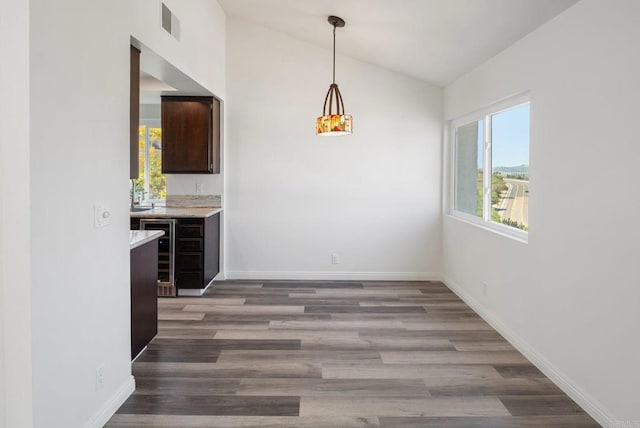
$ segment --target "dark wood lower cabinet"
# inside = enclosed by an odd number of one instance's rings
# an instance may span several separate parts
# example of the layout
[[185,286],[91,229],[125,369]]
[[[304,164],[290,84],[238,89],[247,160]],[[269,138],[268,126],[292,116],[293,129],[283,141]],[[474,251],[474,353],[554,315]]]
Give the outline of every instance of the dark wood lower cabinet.
[[157,335],[157,322],[158,306],[157,302],[158,258],[158,241],[157,239],[131,250],[131,343],[131,357],[132,359]]
[[182,218],[178,219],[176,234],[175,281],[177,289],[203,289],[219,273],[220,213],[204,218]]
[[[179,289],[204,289],[219,272],[220,242],[220,212],[212,216],[204,218],[176,218],[175,245],[174,285]],[[131,218],[131,230],[138,230],[140,226],[140,218]]]

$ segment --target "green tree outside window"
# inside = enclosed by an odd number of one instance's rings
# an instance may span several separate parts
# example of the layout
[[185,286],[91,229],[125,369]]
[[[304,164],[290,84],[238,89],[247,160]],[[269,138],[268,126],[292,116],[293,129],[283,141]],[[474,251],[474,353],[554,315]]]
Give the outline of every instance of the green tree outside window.
[[142,124],[139,128],[139,176],[135,183],[138,190],[144,192],[143,200],[162,200],[166,199],[166,177],[162,172],[161,162],[162,140],[162,131],[160,127],[148,127]]

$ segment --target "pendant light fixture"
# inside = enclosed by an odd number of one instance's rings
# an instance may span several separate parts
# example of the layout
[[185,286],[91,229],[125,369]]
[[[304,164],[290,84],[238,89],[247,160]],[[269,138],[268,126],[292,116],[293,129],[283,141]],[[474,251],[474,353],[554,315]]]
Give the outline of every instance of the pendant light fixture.
[[351,134],[352,130],[352,116],[344,114],[344,105],[341,93],[335,81],[335,36],[337,27],[341,28],[345,26],[345,21],[337,16],[329,16],[328,21],[333,27],[333,82],[330,87],[325,98],[322,116],[318,117],[316,121],[316,127],[317,135],[322,136],[338,136]]

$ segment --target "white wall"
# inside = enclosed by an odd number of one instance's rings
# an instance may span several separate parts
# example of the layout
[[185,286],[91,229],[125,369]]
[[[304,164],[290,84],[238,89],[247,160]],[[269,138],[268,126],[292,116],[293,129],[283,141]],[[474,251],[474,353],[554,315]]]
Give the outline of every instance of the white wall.
[[[128,214],[128,160],[129,36],[123,11],[124,2],[100,2],[31,0],[30,96],[31,110],[31,245],[34,425],[38,427],[82,427],[107,408],[110,401],[124,398],[133,387],[130,368],[130,340]],[[100,229],[94,229],[94,202],[100,202],[111,208],[111,225]],[[104,363],[104,390],[95,391],[96,368]]]
[[221,164],[221,172],[218,174],[167,174],[167,195],[192,195],[196,194],[196,184],[202,184],[202,194],[211,195],[223,195],[223,172],[224,164]]
[[140,120],[155,120],[160,121],[161,117],[161,109],[160,104],[140,104]]
[[[226,223],[225,271],[228,277],[385,278],[407,278],[429,277],[440,270],[440,215],[442,89],[399,74],[341,56],[337,56],[337,81],[343,94],[347,111],[354,116],[354,134],[347,137],[331,138],[315,136],[315,119],[322,113],[322,104],[331,80],[331,51],[243,21],[228,19],[227,24],[227,133],[225,205]],[[340,265],[331,265],[332,252],[340,255]],[[326,37],[331,38],[331,29],[328,25]]]
[[0,139],[0,428],[29,427],[32,422],[32,404],[31,317],[31,295],[29,263],[30,240],[29,177],[29,3],[0,0],[0,9],[0,89],[2,100],[0,107],[0,128],[2,132]]
[[130,34],[143,43],[194,80],[220,98],[225,98],[225,13],[215,0],[191,0],[187,2],[176,0],[162,0],[181,21],[181,37],[179,42],[160,27],[161,0],[137,0],[133,2],[126,2]]
[[[179,42],[161,28],[159,19],[161,2],[157,0],[138,0],[126,3],[129,10],[131,35],[143,43],[180,70],[223,101],[226,95],[225,56],[225,13],[215,0],[192,0],[188,2],[177,0],[162,0],[181,21],[181,37]],[[195,183],[203,183],[204,193],[211,194],[221,194],[223,187],[223,173],[215,175],[198,175],[172,174],[167,176],[167,194],[195,194]]]
[[[183,44],[174,46],[151,28],[159,18],[159,1],[146,2],[62,0],[54,3],[44,0],[31,0],[29,17],[22,8],[16,18],[30,18],[30,31],[25,21],[18,27],[32,39],[16,45],[31,59],[19,69],[21,76],[30,76],[29,86],[16,77],[14,91],[8,91],[11,108],[18,120],[8,135],[16,138],[10,151],[11,161],[6,170],[4,139],[2,147],[2,266],[14,261],[21,262],[31,246],[26,274],[19,263],[1,272],[3,281],[11,280],[13,288],[3,297],[17,296],[16,310],[23,309],[31,291],[31,312],[25,311],[32,323],[31,336],[28,322],[8,327],[10,334],[24,333],[23,340],[33,342],[33,426],[50,428],[63,427],[101,426],[133,389],[130,364],[128,160],[129,42],[132,34],[215,92],[224,94],[224,26],[220,27],[218,3],[206,0],[185,4],[175,1],[174,10],[183,17]],[[7,394],[6,405],[21,400],[15,411],[30,409],[29,352],[22,352],[26,359],[13,376],[21,376],[22,390],[14,389]],[[111,208],[111,226],[94,229],[94,202],[99,202]],[[104,389],[96,392],[96,368],[104,364]],[[12,179],[12,195],[5,192],[4,179],[9,174]],[[13,311],[3,314],[5,324],[9,318],[21,321]],[[25,418],[10,426],[28,427],[32,424]],[[221,51],[207,51],[213,42],[223,47]],[[204,32],[196,41],[191,38],[194,32]],[[6,386],[14,386],[14,378],[7,379]],[[6,363],[15,354],[4,353]],[[217,40],[202,41],[216,33]],[[31,121],[27,128],[21,128],[29,116]],[[29,141],[27,149],[16,143]],[[5,203],[9,196],[13,197],[11,207]],[[25,391],[26,396],[8,395]],[[145,19],[134,20],[146,11]]]
[[[640,37],[640,3],[634,0],[584,0],[445,89],[445,115],[448,120],[525,90],[531,90],[531,180],[529,244],[520,243],[447,216],[444,220],[444,270],[447,283],[473,304],[603,424],[609,419],[640,422],[640,369],[640,342],[638,338],[640,290],[640,230],[636,227],[640,204],[637,190],[639,149],[636,121],[640,114],[640,55],[636,45]],[[487,297],[482,294],[481,281],[489,282]]]

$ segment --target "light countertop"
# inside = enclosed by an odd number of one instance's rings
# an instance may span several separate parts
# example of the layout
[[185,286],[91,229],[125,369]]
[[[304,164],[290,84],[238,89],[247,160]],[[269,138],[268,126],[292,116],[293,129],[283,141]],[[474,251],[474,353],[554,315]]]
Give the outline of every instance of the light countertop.
[[161,207],[159,208],[151,209],[144,211],[131,212],[130,215],[133,218],[182,218],[186,217],[197,218],[206,218],[214,215],[222,211],[222,208],[206,207],[208,208],[192,208],[188,207],[174,208]]
[[131,250],[159,238],[164,235],[164,231],[150,230],[138,231],[140,230],[130,230],[130,248]]

